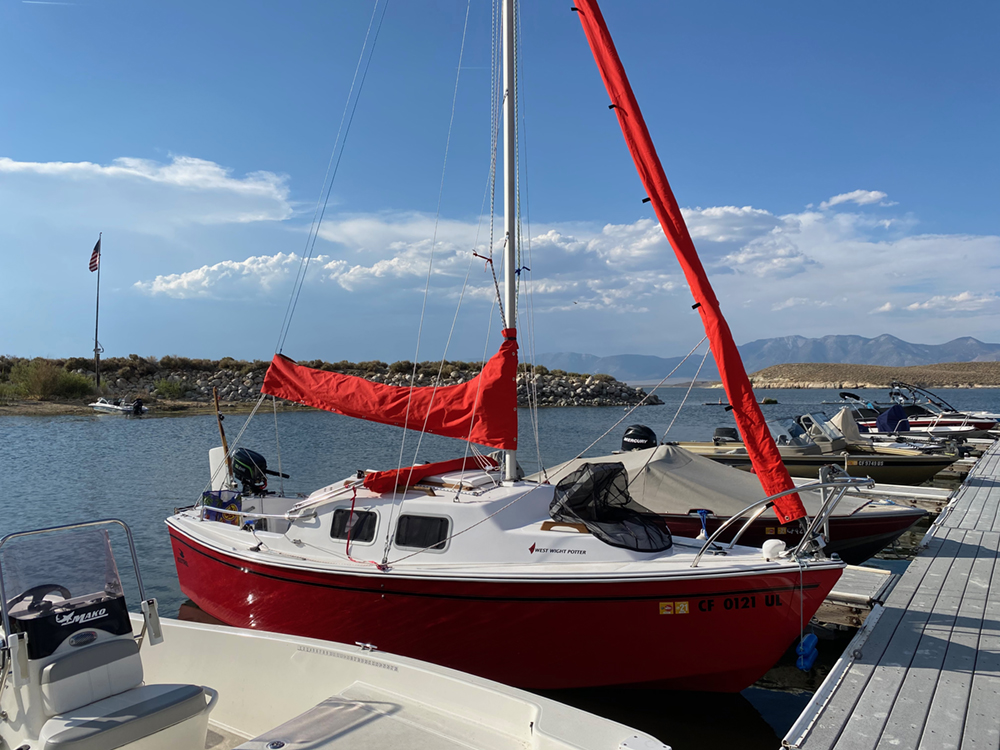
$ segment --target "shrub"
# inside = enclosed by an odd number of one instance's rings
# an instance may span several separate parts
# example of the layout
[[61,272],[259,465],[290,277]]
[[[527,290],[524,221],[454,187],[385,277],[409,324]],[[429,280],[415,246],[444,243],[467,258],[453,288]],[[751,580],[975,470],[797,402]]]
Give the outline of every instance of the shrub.
[[614,377],[608,374],[603,373],[599,373],[592,376],[594,381],[604,383],[612,382],[616,379]]
[[160,396],[168,399],[177,400],[182,399],[189,389],[188,384],[183,381],[177,382],[164,379],[160,379],[153,384]]
[[66,360],[64,364],[65,369],[69,371],[73,371],[81,369],[93,372],[94,366],[94,362],[93,358],[70,357]]
[[398,361],[391,364],[388,368],[390,373],[403,373],[405,374],[413,372],[413,363],[409,361]]
[[82,398],[91,395],[94,391],[94,384],[90,377],[76,373],[70,372],[64,370],[60,372],[56,390],[53,395],[57,397],[71,399]]
[[6,404],[24,398],[25,394],[21,386],[6,382],[0,382],[0,404]]
[[68,372],[41,358],[37,358],[31,361],[21,360],[12,367],[10,374],[10,383],[27,398],[44,399],[55,397],[70,398],[80,398],[93,392],[95,386],[88,377]]

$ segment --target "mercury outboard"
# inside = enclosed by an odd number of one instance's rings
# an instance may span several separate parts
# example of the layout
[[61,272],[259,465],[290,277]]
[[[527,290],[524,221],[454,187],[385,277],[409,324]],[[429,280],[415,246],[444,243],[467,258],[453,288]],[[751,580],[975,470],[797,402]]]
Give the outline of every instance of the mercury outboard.
[[740,436],[737,429],[732,427],[719,427],[714,429],[712,441],[716,445],[721,445],[727,443],[740,442]]
[[263,455],[249,449],[239,448],[232,454],[232,462],[234,478],[242,484],[241,494],[245,496],[258,496],[266,494],[267,482],[267,476],[278,476],[289,479],[289,475],[267,469],[267,462]]
[[659,443],[655,432],[647,426],[637,424],[627,427],[622,439],[621,451],[630,451],[656,447]]

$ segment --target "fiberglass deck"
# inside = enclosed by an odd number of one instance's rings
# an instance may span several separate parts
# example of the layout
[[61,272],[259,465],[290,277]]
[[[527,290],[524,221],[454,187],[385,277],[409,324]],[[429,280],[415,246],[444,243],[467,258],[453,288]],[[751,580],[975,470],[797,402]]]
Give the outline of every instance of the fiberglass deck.
[[875,610],[782,743],[802,750],[900,748],[935,750],[1000,747],[1000,505],[1000,446],[999,442],[985,453],[929,534],[928,546],[914,559],[882,608]]

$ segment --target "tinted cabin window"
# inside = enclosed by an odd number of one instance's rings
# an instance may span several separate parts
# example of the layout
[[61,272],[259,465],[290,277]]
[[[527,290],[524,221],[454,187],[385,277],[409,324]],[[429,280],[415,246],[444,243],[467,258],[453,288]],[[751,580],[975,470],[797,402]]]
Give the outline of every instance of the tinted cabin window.
[[354,510],[353,515],[349,509],[338,509],[334,511],[330,538],[347,540],[349,535],[352,542],[364,543],[373,541],[377,523],[377,516],[375,512]]
[[448,535],[449,523],[448,518],[412,515],[403,515],[399,517],[395,539],[395,545],[402,547],[443,549]]

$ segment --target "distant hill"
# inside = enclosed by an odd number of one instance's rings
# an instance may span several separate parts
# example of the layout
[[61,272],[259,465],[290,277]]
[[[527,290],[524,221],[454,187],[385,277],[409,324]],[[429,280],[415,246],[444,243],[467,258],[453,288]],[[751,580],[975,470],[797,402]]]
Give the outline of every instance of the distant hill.
[[940,345],[913,344],[887,334],[870,339],[859,336],[835,335],[814,339],[796,336],[757,340],[738,347],[749,373],[778,364],[803,363],[860,363],[890,367],[907,367],[947,362],[967,362],[1000,361],[1000,344],[987,344],[970,337],[959,338]]
[[900,381],[928,388],[967,387],[1000,387],[1000,362],[956,362],[906,367],[890,367],[870,365],[820,363],[816,364],[786,364],[773,366],[754,373],[750,378],[754,388],[811,388],[844,389],[888,387],[892,381]]
[[[1000,344],[985,343],[971,337],[962,337],[940,345],[913,344],[887,334],[872,338],[848,335],[834,335],[817,338],[794,336],[756,340],[738,347],[747,372],[752,373],[777,365],[799,363],[864,364],[888,367],[909,367],[949,362],[1000,362]],[[600,357],[594,355],[562,352],[539,355],[536,362],[549,368],[584,373],[606,373],[622,381],[640,382],[661,379],[673,370],[682,359],[630,354]],[[694,376],[701,361],[701,355],[694,355],[673,375],[671,379],[689,379]],[[702,370],[698,380],[718,380],[719,376],[711,355]]]

